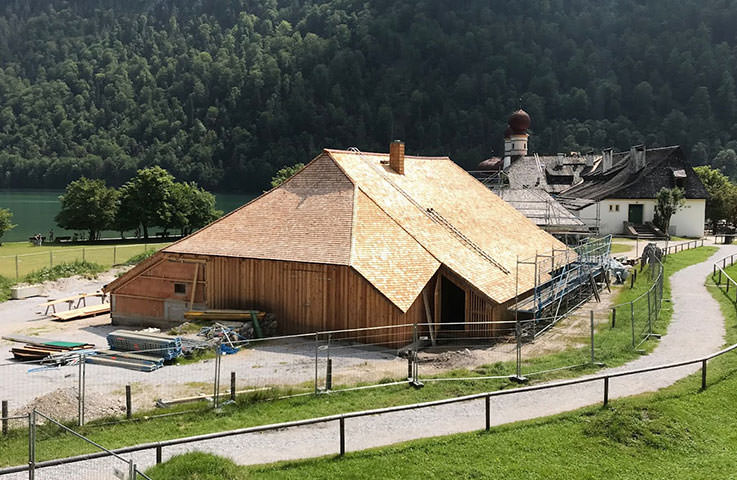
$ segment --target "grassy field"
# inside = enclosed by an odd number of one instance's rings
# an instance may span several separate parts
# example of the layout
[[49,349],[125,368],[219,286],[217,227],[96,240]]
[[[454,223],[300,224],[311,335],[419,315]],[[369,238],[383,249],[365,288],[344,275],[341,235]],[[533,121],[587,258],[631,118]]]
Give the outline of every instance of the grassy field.
[[611,254],[614,255],[626,252],[633,250],[633,246],[628,244],[622,243],[612,243],[611,246]]
[[[275,478],[313,479],[321,478],[392,479],[416,478],[429,479],[461,478],[538,479],[592,479],[605,478],[630,479],[652,478],[663,479],[699,479],[734,478],[737,454],[737,418],[732,411],[737,399],[737,351],[709,362],[708,389],[700,392],[700,374],[696,374],[658,392],[611,402],[608,407],[595,406],[562,415],[493,428],[490,433],[481,432],[414,441],[390,447],[352,453],[341,459],[327,458],[254,467],[237,467],[227,460],[199,453],[185,454],[146,472],[154,479],[177,478],[183,480]],[[722,289],[710,286],[710,291],[720,304],[727,327],[727,344],[737,343],[737,305]],[[737,275],[737,265],[731,271]]]
[[52,267],[59,264],[80,261],[85,261],[105,266],[124,263],[133,256],[143,253],[145,249],[152,250],[157,250],[169,244],[168,243],[130,244],[95,246],[84,247],[77,245],[45,245],[37,247],[32,245],[28,242],[5,242],[0,247],[0,276],[15,280],[20,280],[30,273],[45,267]]
[[[444,382],[429,382],[420,391],[402,384],[374,389],[337,393],[332,395],[308,396],[274,400],[275,396],[291,393],[287,390],[239,396],[237,404],[226,406],[216,412],[201,404],[199,408],[187,404],[164,412],[173,412],[197,409],[183,415],[115,425],[98,426],[99,422],[93,422],[79,430],[94,440],[109,448],[270,423],[308,418],[344,412],[419,402],[514,387],[515,385],[504,379]],[[597,361],[603,361],[608,366],[620,365],[639,355],[631,349],[630,328],[624,321],[613,329],[601,324],[597,333]],[[40,442],[37,451],[39,460],[69,456],[92,451],[89,447],[53,428],[47,427],[39,433]],[[589,346],[556,353],[525,363],[525,371],[536,371],[587,362]],[[27,443],[26,432],[19,429],[0,443],[0,466],[14,465],[26,462]],[[686,266],[704,261],[716,250],[712,247],[705,247],[669,256],[666,265],[666,276]],[[564,370],[533,377],[534,382],[578,375],[595,371],[598,367],[584,366],[573,370]],[[629,301],[647,288],[646,276],[641,275],[634,289],[623,286],[618,294],[618,301]],[[500,365],[489,365],[471,370],[459,370],[452,373],[458,376],[481,376],[497,370]],[[668,302],[662,312],[660,329],[664,329],[672,312]],[[164,413],[160,410],[155,412],[139,412],[136,416],[140,421],[153,413]],[[655,342],[646,342],[645,348],[654,348]],[[666,282],[665,297],[669,296],[669,286]]]

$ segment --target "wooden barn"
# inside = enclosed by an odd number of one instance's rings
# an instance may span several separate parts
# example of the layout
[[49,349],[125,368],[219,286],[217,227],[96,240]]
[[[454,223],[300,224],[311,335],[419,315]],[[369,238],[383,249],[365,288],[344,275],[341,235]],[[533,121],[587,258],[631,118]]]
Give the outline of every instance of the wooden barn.
[[[165,248],[105,287],[112,299],[113,324],[165,326],[180,323],[188,309],[258,309],[275,313],[282,334],[428,322],[440,323],[436,333],[465,331],[470,334],[492,334],[490,326],[477,323],[512,318],[507,309],[514,301],[517,288],[522,295],[533,289],[534,273],[529,269],[519,271],[519,287],[516,273],[517,259],[566,247],[510,206],[448,158],[405,156],[402,142],[393,142],[389,154],[325,150],[291,179],[197,232]],[[412,329],[397,330],[395,342],[407,341]]]

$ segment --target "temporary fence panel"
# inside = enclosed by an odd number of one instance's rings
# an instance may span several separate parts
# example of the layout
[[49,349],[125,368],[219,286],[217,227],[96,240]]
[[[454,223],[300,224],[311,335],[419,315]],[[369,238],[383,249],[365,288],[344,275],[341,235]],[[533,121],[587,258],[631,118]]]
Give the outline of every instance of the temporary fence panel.
[[[327,332],[321,334],[318,349],[318,391],[333,391],[380,386],[407,382],[408,372],[407,353],[416,349],[420,338],[422,326],[414,325],[377,327],[356,331],[351,330]],[[413,340],[398,343],[396,338],[408,338]]]
[[314,334],[258,340],[238,341],[222,341],[218,363],[218,404],[233,398],[242,397],[262,397],[291,395],[315,392],[317,348]]
[[0,391],[0,401],[7,401],[10,416],[27,414],[33,407],[44,408],[65,421],[78,422],[80,411],[80,366],[76,357],[69,357],[63,363],[63,367],[37,361],[0,364],[0,376],[3,380],[3,387]]
[[[476,322],[472,324],[452,323],[423,324],[425,328],[434,329],[435,344],[425,338],[422,349],[417,353],[417,378],[422,382],[473,380],[507,378],[517,374],[518,348],[516,321],[500,321],[496,322]],[[520,335],[532,328],[532,321],[521,322]]]

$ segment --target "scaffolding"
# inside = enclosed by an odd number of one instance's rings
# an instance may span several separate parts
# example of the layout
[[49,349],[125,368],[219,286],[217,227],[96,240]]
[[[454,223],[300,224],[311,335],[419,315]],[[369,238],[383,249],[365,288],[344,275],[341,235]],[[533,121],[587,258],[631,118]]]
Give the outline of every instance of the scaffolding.
[[[535,256],[527,259],[518,259],[516,269],[516,295],[515,304],[510,308],[515,314],[515,319],[534,320],[528,323],[531,331],[523,332],[523,336],[536,337],[543,333],[571,311],[588,301],[593,296],[599,299],[597,279],[606,281],[611,248],[611,234],[603,237],[585,239],[572,248],[560,249],[552,248],[549,253],[537,252]],[[519,282],[521,269],[531,269],[533,274],[534,284],[530,294],[519,300]]]
[[525,188],[512,188],[508,172],[500,170],[498,171],[469,171],[472,175],[484,185],[545,231],[560,237],[570,234],[576,237],[587,235],[597,235],[599,231],[600,218],[599,203],[596,201],[596,211],[595,216],[588,218],[581,217],[561,203],[543,187]]

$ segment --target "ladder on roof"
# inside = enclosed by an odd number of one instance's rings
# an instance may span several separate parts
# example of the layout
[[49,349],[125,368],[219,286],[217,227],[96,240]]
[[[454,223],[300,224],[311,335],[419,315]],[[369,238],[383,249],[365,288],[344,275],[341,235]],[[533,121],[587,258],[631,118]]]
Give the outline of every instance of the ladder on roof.
[[383,171],[376,165],[369,160],[364,158],[359,149],[355,147],[347,149],[353,153],[357,153],[361,159],[373,169],[404,197],[412,204],[432,220],[446,228],[457,237],[469,248],[478,254],[487,261],[501,270],[508,275],[510,271],[488,254],[479,246],[459,230],[449,221],[439,213],[432,208],[425,208],[418,202],[407,192],[398,185],[391,179],[385,175]]
[[468,247],[474,251],[486,260],[494,265],[505,273],[509,273],[511,272],[507,269],[488,254],[478,245],[459,230],[449,221],[438,212],[431,207],[426,209],[426,212],[431,219],[443,226],[453,233],[456,236]]

